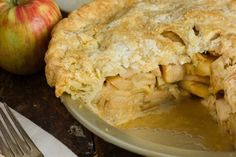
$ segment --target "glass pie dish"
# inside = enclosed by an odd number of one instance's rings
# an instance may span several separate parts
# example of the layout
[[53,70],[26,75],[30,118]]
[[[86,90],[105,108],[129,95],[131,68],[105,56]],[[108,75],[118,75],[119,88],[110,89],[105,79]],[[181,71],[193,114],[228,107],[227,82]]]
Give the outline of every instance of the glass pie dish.
[[[174,142],[175,136],[168,134],[169,138],[170,137],[167,145],[161,144],[157,142],[153,142],[147,139],[146,140],[141,137],[136,135],[131,132],[125,132],[115,127],[110,125],[103,120],[97,115],[87,108],[82,104],[78,104],[78,101],[72,100],[69,94],[64,94],[61,96],[61,100],[68,110],[78,121],[95,134],[103,139],[108,142],[135,153],[146,156],[169,157],[190,157],[188,156],[195,157],[232,157],[236,156],[236,152],[219,152],[207,151],[192,149],[188,149],[184,146],[179,145],[179,148],[170,144]],[[167,140],[164,135],[163,139],[158,140]]]

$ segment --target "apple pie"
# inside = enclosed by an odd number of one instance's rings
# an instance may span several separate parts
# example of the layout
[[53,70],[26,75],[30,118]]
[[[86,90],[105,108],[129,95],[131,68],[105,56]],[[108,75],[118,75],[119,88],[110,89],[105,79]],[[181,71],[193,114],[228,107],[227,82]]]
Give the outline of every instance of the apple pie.
[[199,97],[215,119],[229,130],[232,135],[236,136],[236,22],[236,0],[198,0],[194,1],[186,0],[95,0],[74,11],[54,28],[48,51],[45,58],[46,64],[46,75],[49,86],[55,86],[56,96],[60,96],[64,93],[70,94],[72,98],[77,100],[88,107],[110,124],[116,125],[145,114],[154,110],[162,103],[191,96]]

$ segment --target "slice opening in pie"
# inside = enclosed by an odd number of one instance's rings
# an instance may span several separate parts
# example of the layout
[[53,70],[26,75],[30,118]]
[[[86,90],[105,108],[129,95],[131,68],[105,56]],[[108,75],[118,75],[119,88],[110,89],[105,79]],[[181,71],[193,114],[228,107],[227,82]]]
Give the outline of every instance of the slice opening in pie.
[[178,99],[182,99],[188,97],[192,95],[196,96],[202,99],[208,98],[211,94],[215,94],[218,99],[224,98],[224,93],[223,89],[218,89],[220,90],[215,93],[211,91],[212,82],[211,84],[211,65],[217,58],[208,54],[207,55],[198,53],[194,55],[191,63],[187,63],[183,65],[177,65],[173,64],[165,65],[161,65],[157,68],[151,71],[144,73],[136,73],[130,69],[126,73],[114,76],[106,77],[98,98],[92,103],[96,103],[102,117],[104,117],[112,123],[116,123],[115,124],[124,122],[128,119],[133,119],[137,113],[149,112],[149,111],[157,109],[161,103],[164,103],[173,100]]

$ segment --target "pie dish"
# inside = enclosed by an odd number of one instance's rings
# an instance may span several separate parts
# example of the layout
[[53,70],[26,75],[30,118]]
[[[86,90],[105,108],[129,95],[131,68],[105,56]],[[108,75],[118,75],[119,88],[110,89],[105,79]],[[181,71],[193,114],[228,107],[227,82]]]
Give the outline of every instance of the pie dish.
[[203,104],[208,108],[212,116],[234,136],[236,136],[236,64],[236,0],[199,0],[195,1],[183,0],[95,0],[74,11],[54,28],[48,51],[45,58],[46,64],[46,75],[49,86],[54,86],[58,97],[66,93],[86,106],[110,124],[115,125],[119,124],[153,111],[163,102],[188,97],[194,95],[202,99]]

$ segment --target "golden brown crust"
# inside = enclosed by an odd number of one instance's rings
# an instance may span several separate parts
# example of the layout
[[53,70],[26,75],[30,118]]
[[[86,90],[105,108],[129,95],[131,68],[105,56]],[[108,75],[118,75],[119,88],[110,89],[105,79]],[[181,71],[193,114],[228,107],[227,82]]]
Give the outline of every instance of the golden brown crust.
[[[236,2],[233,0],[198,0],[194,1],[184,0],[94,0],[94,1],[71,13],[68,18],[62,20],[55,28],[52,33],[52,38],[45,58],[46,64],[46,74],[47,80],[50,86],[55,86],[56,90],[56,95],[59,96],[64,93],[68,93],[75,99],[79,99],[90,107],[96,112],[97,108],[92,102],[101,90],[104,80],[109,76],[114,76],[125,73],[130,69],[134,70],[138,73],[151,71],[155,69],[160,65],[176,64],[180,65],[191,62],[191,59],[194,54],[208,52],[216,56],[221,56],[219,64],[215,61],[212,65],[212,69],[217,68],[223,68],[227,76],[227,68],[235,64],[236,22]],[[220,75],[221,70],[216,69],[213,73],[217,80],[211,80],[211,84],[217,87],[213,91],[222,89],[229,92],[227,82],[223,85],[216,85],[220,82],[223,84],[224,76]],[[236,108],[235,101],[228,101],[234,112],[236,112]],[[230,99],[229,95],[226,99]]]
[[[91,27],[97,23],[102,23],[111,17],[119,9],[118,5],[120,8],[124,7],[125,3],[119,3],[122,1],[105,0],[100,1],[95,1],[89,4],[84,6],[78,10],[76,10],[70,14],[68,18],[63,19],[54,29],[52,33],[52,39],[50,42],[49,48],[45,58],[47,64],[46,69],[46,75],[49,86],[56,86],[56,95],[59,96],[64,92],[69,90],[65,89],[71,87],[67,87],[69,80],[73,80],[73,73],[72,69],[65,69],[63,62],[63,58],[66,57],[66,51],[72,51],[78,47],[80,43],[80,37],[74,33],[79,33],[84,31],[87,27]],[[86,64],[86,61],[80,61],[80,65]],[[73,55],[71,61],[73,63]]]

